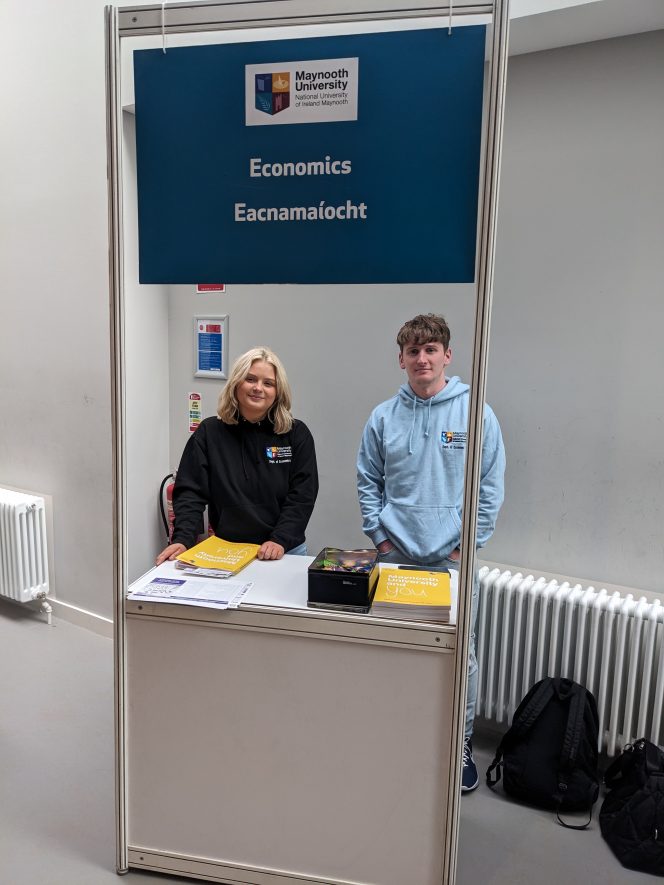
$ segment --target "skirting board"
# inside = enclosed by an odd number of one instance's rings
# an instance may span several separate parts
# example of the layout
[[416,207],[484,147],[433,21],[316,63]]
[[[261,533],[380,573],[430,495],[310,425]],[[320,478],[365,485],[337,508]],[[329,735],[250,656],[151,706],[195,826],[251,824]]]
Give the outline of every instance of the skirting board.
[[283,871],[241,866],[217,861],[174,854],[156,850],[145,850],[128,847],[129,869],[140,869],[190,877],[230,885],[365,885],[356,881],[324,879]]
[[92,631],[107,638],[112,639],[113,633],[113,620],[57,599],[48,599],[53,608],[53,613],[55,617],[64,620]]
[[[112,640],[113,634],[113,623],[111,619],[97,614],[49,596],[43,602],[51,606],[54,619],[60,619],[89,630]],[[33,617],[43,620],[46,625],[46,615],[42,608],[42,600],[31,601],[26,603],[22,603],[5,597],[0,597],[0,603],[9,605],[17,611],[21,611],[25,617]],[[51,622],[55,624],[55,620]]]
[[[111,619],[107,618],[53,598],[49,596],[43,601],[52,607],[53,615],[52,625],[56,625],[56,620],[60,619],[89,630],[109,639],[113,637],[113,623]],[[11,617],[35,618],[42,621],[46,627],[47,615],[41,608],[42,600],[24,603],[4,597],[0,597],[0,607],[8,606],[6,610],[14,613]]]

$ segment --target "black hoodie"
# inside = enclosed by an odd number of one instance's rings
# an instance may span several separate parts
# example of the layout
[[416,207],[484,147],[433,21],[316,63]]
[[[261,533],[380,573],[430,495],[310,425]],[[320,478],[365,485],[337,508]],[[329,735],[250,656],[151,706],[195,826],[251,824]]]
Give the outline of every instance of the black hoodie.
[[312,513],[318,490],[318,478],[313,437],[304,423],[294,419],[291,431],[277,435],[269,418],[253,424],[241,418],[237,425],[227,424],[214,416],[203,421],[186,445],[177,473],[173,498],[175,521],[172,543],[181,543],[188,548],[194,545],[202,528],[202,516],[205,506],[209,506],[209,521],[217,536],[229,541],[261,544],[269,539],[283,546],[286,551],[304,543],[306,527]]

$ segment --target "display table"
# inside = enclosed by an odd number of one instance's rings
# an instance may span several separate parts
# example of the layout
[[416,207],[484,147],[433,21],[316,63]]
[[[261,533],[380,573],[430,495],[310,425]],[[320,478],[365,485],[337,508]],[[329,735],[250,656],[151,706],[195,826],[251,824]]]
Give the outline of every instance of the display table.
[[[127,600],[127,778],[129,866],[229,883],[350,885],[441,885],[447,808],[454,671],[455,627],[409,623],[306,608],[308,557],[285,556],[280,562],[254,562],[235,578],[255,582],[238,610],[226,610]],[[133,584],[175,574],[174,565],[168,562]]]

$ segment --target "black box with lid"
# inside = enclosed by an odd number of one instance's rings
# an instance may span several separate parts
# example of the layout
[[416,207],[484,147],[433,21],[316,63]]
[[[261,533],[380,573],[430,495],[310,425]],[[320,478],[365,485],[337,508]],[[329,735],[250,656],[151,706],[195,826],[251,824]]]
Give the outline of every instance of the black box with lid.
[[358,549],[348,550],[326,546],[315,558],[308,570],[308,606],[364,613],[368,612],[372,602],[379,574],[376,549]]

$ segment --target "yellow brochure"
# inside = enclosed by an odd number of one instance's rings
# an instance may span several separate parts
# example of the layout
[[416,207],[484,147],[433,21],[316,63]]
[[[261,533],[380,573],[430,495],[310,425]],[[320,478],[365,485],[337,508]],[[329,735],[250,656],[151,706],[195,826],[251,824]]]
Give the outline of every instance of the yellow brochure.
[[235,574],[255,558],[260,548],[259,544],[229,542],[215,536],[211,536],[176,557],[178,561],[197,568],[217,570]]
[[451,606],[450,576],[448,572],[440,572],[399,568],[381,568],[380,575],[373,603],[387,603],[401,605],[447,608]]

